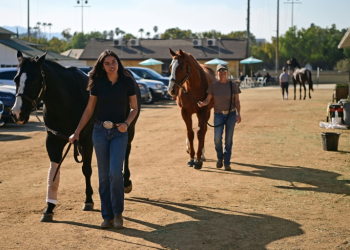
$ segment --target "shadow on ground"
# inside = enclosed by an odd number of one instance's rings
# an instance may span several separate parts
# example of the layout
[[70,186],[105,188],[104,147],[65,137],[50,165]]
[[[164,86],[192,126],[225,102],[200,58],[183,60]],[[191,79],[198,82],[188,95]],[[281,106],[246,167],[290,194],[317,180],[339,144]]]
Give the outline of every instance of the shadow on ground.
[[[148,222],[147,218],[140,220],[124,217],[125,221],[130,221],[150,228],[150,230],[145,231],[132,228],[126,228],[122,230],[115,230],[118,234],[117,238],[109,237],[113,240],[119,241],[119,234],[143,239],[160,245],[165,248],[176,249],[247,249],[264,250],[269,243],[285,238],[300,235],[304,233],[299,224],[288,220],[263,214],[249,213],[242,213],[229,210],[203,206],[198,206],[187,204],[167,201],[153,200],[142,198],[129,198],[125,201],[146,204],[154,207],[154,210],[161,209],[167,210],[170,216],[176,217],[177,213],[190,217],[185,221],[172,223],[165,225],[156,224]],[[63,223],[97,229],[98,227],[92,225],[65,221],[60,221]],[[129,242],[131,245],[142,245]],[[122,242],[128,243],[126,240]]]

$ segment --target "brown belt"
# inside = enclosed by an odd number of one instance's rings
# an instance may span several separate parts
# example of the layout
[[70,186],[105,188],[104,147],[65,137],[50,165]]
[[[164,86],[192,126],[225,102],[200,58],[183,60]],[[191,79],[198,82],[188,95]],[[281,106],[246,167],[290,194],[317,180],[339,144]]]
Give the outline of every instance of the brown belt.
[[237,108],[233,109],[230,111],[224,111],[218,112],[223,114],[226,115],[228,114],[231,113],[236,110],[236,109]]
[[110,121],[102,121],[96,120],[95,123],[101,125],[105,128],[107,129],[111,129],[117,127],[117,125]]

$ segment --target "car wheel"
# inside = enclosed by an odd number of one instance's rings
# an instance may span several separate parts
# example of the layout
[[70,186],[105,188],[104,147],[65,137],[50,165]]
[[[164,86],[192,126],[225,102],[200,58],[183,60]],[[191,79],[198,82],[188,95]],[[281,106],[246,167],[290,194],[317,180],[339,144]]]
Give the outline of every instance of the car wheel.
[[154,103],[154,98],[152,92],[152,90],[150,90],[148,94],[146,96],[145,100],[145,104],[150,104]]

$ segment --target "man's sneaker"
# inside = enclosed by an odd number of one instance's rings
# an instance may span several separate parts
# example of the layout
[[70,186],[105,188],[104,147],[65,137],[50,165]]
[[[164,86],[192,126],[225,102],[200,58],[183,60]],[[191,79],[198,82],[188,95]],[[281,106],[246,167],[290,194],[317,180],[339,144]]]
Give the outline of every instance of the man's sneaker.
[[223,166],[223,160],[218,160],[216,164],[216,168],[222,168]]
[[231,169],[230,165],[225,165],[225,171],[231,171]]

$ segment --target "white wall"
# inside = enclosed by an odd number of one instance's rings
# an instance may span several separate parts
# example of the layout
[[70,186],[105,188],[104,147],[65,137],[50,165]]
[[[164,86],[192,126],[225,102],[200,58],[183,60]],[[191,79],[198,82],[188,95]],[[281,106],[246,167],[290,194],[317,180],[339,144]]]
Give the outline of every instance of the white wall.
[[2,44],[0,44],[0,66],[3,65],[12,65],[10,66],[16,65],[18,64],[17,57],[17,50],[13,49]]

